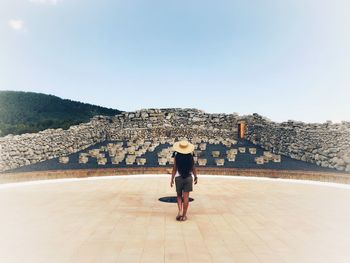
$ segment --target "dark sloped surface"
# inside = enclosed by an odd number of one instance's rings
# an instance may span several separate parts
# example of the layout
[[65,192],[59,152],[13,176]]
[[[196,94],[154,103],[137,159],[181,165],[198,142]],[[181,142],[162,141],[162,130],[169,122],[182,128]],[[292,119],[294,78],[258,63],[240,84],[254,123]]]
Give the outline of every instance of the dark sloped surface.
[[[281,157],[281,163],[270,162],[262,165],[257,165],[254,160],[255,157],[263,155],[264,150],[248,141],[243,141],[229,148],[226,148],[223,144],[213,145],[207,144],[207,149],[204,153],[201,158],[207,158],[207,167],[214,167],[254,169],[265,169],[288,170],[320,171],[337,172],[337,170],[328,168],[324,168],[314,164],[292,159],[286,156]],[[79,164],[78,161],[79,153],[86,152],[91,149],[98,148],[114,141],[106,141],[92,146],[82,151],[69,155],[70,159],[68,164],[63,164],[59,163],[57,158],[34,164],[14,169],[6,172],[21,172],[38,171],[53,170],[76,169],[107,168],[130,167],[141,167],[136,164],[132,165],[126,165],[124,161],[117,165],[111,164],[111,159],[107,152],[105,152],[108,161],[106,165],[98,165],[96,159],[89,157],[89,162],[85,164]],[[255,155],[250,154],[247,149],[247,153],[238,153],[235,162],[230,162],[225,158],[225,166],[216,166],[214,158],[211,155],[211,151],[216,150],[220,151],[220,158],[224,158],[227,149],[241,147],[240,146],[257,148],[257,154]],[[158,158],[157,154],[160,150],[169,146],[169,144],[162,144],[157,147],[154,152],[148,152],[141,157],[147,158],[146,167],[158,167]],[[170,164],[166,167],[172,167]]]

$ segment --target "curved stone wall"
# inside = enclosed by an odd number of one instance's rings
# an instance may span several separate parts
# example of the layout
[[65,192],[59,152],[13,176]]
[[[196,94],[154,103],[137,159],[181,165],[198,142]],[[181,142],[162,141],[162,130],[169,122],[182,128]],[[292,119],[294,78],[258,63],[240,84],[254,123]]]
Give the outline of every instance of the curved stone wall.
[[301,122],[291,121],[279,123],[273,122],[257,114],[247,117],[247,138],[254,143],[259,145],[266,149],[276,153],[286,155],[296,159],[317,164],[324,167],[334,168],[341,170],[350,171],[350,122],[343,122],[334,124],[330,122],[319,124],[315,123],[311,124]]
[[191,138],[199,135],[212,137],[217,136],[233,138],[237,137],[237,122],[240,117],[236,114],[209,114],[197,109],[144,109],[134,112],[125,112],[113,117],[101,116],[95,116],[90,122],[70,127],[68,130],[56,129],[49,129],[38,133],[18,135],[14,136],[10,135],[0,138],[0,171],[3,171],[70,154],[86,148],[96,143],[106,140],[118,140],[142,138],[176,137],[177,138],[182,137]]
[[0,138],[0,171],[2,171],[27,165],[76,152],[98,142],[104,141],[106,137],[106,132],[105,128],[106,122],[104,119],[100,120],[96,118],[87,123],[79,124],[81,125],[71,126],[68,130],[58,129],[49,129],[36,133],[31,133],[16,136],[10,135]]
[[210,114],[200,110],[194,109],[144,109],[134,112],[126,112],[111,118],[111,123],[106,127],[108,136],[108,139],[112,140],[137,138],[182,137],[191,138],[195,136],[217,136],[233,138],[237,138],[237,123],[240,118],[237,114]]
[[90,122],[70,127],[68,130],[56,129],[50,129],[35,134],[11,135],[0,138],[0,171],[3,171],[61,156],[67,155],[86,148],[96,143],[106,140],[127,140],[139,138],[158,138],[163,137],[180,138],[185,137],[190,139],[195,136],[218,137],[236,139],[238,135],[238,122],[242,120],[246,122],[246,133],[248,139],[268,150],[297,159],[340,170],[350,171],[350,122],[345,122],[338,124],[327,123],[323,124],[308,124],[292,121],[281,123],[272,122],[256,114],[241,117],[237,114],[212,114],[196,109],[166,108],[168,109],[143,109],[133,112],[124,112],[113,117],[95,116]]

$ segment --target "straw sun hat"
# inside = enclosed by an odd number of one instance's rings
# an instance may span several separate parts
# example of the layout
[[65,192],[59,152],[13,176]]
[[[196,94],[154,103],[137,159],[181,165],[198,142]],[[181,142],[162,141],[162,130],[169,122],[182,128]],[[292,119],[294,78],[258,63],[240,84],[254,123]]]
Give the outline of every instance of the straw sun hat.
[[174,143],[173,147],[174,151],[184,154],[188,154],[194,151],[194,145],[185,140],[181,140],[183,141],[177,141],[179,142]]

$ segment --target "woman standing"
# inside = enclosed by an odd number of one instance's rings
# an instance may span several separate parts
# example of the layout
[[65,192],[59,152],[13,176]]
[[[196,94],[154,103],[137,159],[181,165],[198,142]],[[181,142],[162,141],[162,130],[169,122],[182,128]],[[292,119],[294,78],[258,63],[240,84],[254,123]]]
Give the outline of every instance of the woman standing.
[[175,180],[177,196],[178,214],[175,220],[182,221],[188,220],[186,216],[189,204],[189,194],[193,189],[193,182],[192,173],[194,176],[194,183],[197,184],[197,173],[195,168],[194,163],[193,155],[194,145],[185,140],[177,142],[173,145],[174,153],[173,155],[174,159],[174,163],[172,173],[171,181],[170,185],[173,186]]

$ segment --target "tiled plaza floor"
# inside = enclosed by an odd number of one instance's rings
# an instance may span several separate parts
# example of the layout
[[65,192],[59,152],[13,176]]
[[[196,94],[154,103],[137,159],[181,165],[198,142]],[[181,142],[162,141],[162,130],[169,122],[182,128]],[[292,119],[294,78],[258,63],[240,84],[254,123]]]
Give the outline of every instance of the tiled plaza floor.
[[176,222],[176,204],[162,203],[158,201],[159,197],[174,195],[174,189],[169,187],[169,177],[155,175],[146,177],[123,176],[104,178],[17,184],[0,186],[0,262],[46,262],[131,262],[269,262],[349,262],[350,254],[350,186],[334,187],[324,185],[297,183],[270,179],[201,177],[191,196],[195,199],[190,205],[187,222]]

